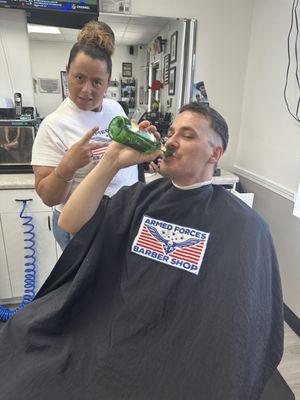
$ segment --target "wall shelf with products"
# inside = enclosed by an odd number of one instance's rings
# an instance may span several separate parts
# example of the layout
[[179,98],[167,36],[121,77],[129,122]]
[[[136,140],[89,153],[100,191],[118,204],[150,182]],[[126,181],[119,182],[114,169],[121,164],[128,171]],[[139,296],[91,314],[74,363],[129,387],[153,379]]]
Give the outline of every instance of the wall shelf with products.
[[129,109],[135,109],[136,105],[136,82],[134,78],[125,78],[121,79],[121,97],[122,101],[125,101],[128,105]]

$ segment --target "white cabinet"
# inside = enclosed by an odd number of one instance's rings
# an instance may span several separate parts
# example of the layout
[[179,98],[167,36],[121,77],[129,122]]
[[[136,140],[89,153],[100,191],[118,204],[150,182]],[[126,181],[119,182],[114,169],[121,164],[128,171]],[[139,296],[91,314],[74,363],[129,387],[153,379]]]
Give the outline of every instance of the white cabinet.
[[2,229],[0,229],[0,298],[10,298],[12,297],[12,293],[11,289],[10,280],[8,269],[7,260],[5,252],[4,242],[3,238]]
[[36,272],[36,290],[39,289],[53,268],[57,260],[57,252],[56,243],[52,231],[52,213],[51,208],[44,205],[36,193],[34,189],[20,189],[16,190],[0,190],[0,221],[1,225],[0,246],[0,300],[19,298],[23,296],[24,288],[24,265],[25,261],[24,256],[27,254],[31,254],[31,250],[25,250],[24,247],[30,245],[30,242],[25,242],[24,238],[30,238],[31,234],[24,234],[24,232],[29,230],[30,226],[23,225],[26,220],[20,218],[19,214],[22,208],[22,202],[15,200],[32,199],[26,203],[25,215],[31,215],[35,236],[34,240]]

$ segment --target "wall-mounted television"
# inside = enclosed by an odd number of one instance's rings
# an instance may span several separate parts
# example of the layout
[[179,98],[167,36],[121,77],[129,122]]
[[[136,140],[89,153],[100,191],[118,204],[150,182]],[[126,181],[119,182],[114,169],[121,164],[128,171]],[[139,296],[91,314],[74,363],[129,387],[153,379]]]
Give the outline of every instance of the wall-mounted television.
[[84,24],[90,20],[97,20],[99,13],[99,9],[98,0],[69,0],[65,1],[55,0],[0,0],[0,7],[8,8],[21,9],[25,10],[27,15],[27,20],[29,23],[74,28],[80,29]]
[[13,8],[29,10],[43,10],[62,11],[95,13],[99,13],[98,6],[98,0],[70,1],[44,0],[0,0],[0,7]]

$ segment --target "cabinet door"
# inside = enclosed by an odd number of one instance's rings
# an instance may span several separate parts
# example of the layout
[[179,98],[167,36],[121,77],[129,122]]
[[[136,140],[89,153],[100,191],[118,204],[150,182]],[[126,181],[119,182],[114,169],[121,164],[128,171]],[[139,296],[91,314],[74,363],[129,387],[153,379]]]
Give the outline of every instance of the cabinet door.
[[[23,222],[18,213],[2,213],[1,217],[2,221],[3,233],[5,247],[10,278],[12,290],[12,297],[22,297],[24,290],[24,272],[25,254],[31,254],[31,250],[25,250],[24,247],[31,243],[24,241],[25,237],[31,237],[23,232],[28,230],[28,226],[22,226]],[[55,265],[57,258],[55,240],[50,225],[52,211],[47,212],[30,212],[34,226],[35,239],[36,277],[36,292],[41,286]]]
[[7,261],[6,257],[4,244],[1,223],[0,224],[0,300],[12,298],[12,294],[9,276]]

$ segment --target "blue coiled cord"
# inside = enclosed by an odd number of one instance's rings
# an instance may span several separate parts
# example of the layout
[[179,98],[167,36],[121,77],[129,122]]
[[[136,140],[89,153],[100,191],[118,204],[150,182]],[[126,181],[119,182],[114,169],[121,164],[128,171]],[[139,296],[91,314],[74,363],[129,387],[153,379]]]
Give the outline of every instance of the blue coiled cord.
[[23,202],[22,209],[19,215],[23,222],[22,224],[25,228],[24,232],[25,238],[24,240],[25,244],[24,249],[27,254],[24,255],[25,260],[24,267],[25,265],[24,282],[24,293],[22,301],[16,308],[12,309],[7,309],[0,305],[0,321],[6,321],[19,310],[32,301],[35,295],[36,275],[36,270],[35,243],[35,239],[34,226],[32,222],[32,217],[29,215],[24,215],[25,210],[27,202],[33,199],[27,199],[25,200],[15,200]]

